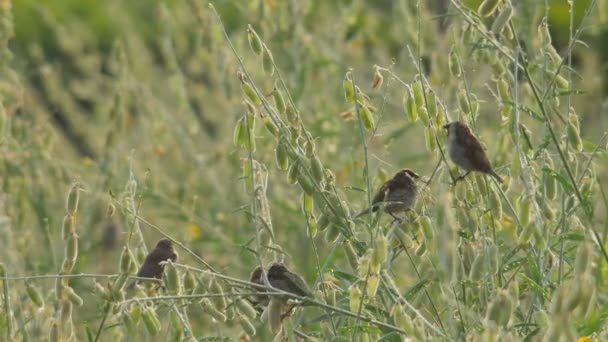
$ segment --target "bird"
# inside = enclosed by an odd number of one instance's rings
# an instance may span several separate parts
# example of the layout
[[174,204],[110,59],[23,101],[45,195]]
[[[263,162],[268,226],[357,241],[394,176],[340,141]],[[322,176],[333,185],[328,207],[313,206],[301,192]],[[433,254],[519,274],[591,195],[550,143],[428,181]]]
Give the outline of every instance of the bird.
[[[263,276],[264,270],[262,266],[257,266],[251,273],[250,277],[249,282],[260,285],[261,286],[252,286],[255,292],[266,292]],[[268,305],[269,300],[268,296],[264,295],[255,295],[248,298],[255,306],[259,306],[263,307]]]
[[[418,191],[415,180],[420,178],[418,174],[411,170],[406,168],[399,171],[389,180],[385,182],[375,194],[372,200],[372,212],[376,212],[384,204],[384,211],[393,217],[397,222],[402,220],[395,214],[411,209],[415,204]],[[354,217],[357,218],[369,213],[369,208],[366,208]]]
[[[172,262],[176,262],[178,256],[173,247],[171,240],[164,238],[157,242],[155,247],[145,258],[143,263],[135,276],[142,278],[152,278],[161,279],[162,277],[164,266],[160,263],[167,260],[171,260]],[[132,288],[135,284],[135,281],[128,287]]]
[[464,179],[470,173],[474,171],[481,172],[492,176],[502,184],[503,180],[494,170],[481,144],[466,124],[460,121],[455,121],[442,126],[448,131],[447,142],[447,149],[451,160],[458,166],[464,169],[466,173],[456,179],[456,181]]
[[302,297],[315,297],[307,285],[303,278],[297,274],[290,271],[287,268],[283,263],[275,262],[270,265],[267,272],[268,283],[274,288]]

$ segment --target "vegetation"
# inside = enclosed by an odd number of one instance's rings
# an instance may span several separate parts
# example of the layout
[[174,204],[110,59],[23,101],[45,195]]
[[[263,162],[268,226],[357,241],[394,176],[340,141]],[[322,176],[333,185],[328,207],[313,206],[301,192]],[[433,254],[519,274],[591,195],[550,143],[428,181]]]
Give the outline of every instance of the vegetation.
[[[608,54],[605,39],[608,29],[608,1],[455,1],[274,0],[162,1],[64,1],[0,0],[0,338],[19,341],[198,340],[352,340],[597,341],[608,340],[608,220],[607,175]],[[315,298],[304,298],[267,289],[271,298],[305,303],[277,321],[276,309],[252,308],[250,274],[255,267],[279,261],[304,278]],[[454,120],[466,121],[484,144],[497,173],[506,180],[503,184],[477,173],[455,183],[460,171],[446,158],[444,124]],[[420,175],[418,205],[399,222],[388,215],[353,216],[370,203],[375,191],[398,170],[408,167]],[[149,250],[163,237],[169,238],[180,257],[166,264],[162,281],[129,287]]]

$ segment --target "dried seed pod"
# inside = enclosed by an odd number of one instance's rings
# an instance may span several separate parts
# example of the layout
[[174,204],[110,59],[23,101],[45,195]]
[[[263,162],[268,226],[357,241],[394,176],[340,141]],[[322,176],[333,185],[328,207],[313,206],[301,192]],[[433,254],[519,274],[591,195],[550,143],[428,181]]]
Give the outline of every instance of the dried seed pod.
[[75,223],[74,216],[68,213],[64,216],[64,218],[62,228],[62,238],[64,241],[68,239],[68,237],[75,234]]
[[276,335],[281,329],[282,321],[282,314],[284,303],[282,300],[274,296],[270,300],[269,304],[266,310],[268,316],[268,320],[271,332]]
[[412,93],[410,89],[408,89],[408,90],[404,95],[403,100],[404,108],[407,114],[409,119],[412,123],[417,121],[418,117],[418,114],[416,105]]
[[263,68],[264,70],[267,75],[272,76],[274,72],[274,62],[272,54],[266,45],[264,43],[263,48],[262,60]]
[[513,9],[510,5],[506,5],[500,12],[493,22],[491,27],[491,31],[495,34],[497,35],[501,33],[502,33],[506,26],[507,28],[508,26],[509,20],[510,20],[513,14]]
[[83,304],[83,299],[77,294],[75,292],[72,287],[66,285],[65,289],[65,293],[67,297],[68,300],[73,304],[77,306],[82,306]]
[[72,262],[73,263],[75,262],[78,254],[78,236],[74,234],[73,234],[68,237],[66,245],[65,254],[65,259]]
[[488,17],[492,15],[498,6],[500,0],[484,0],[480,5],[478,9],[478,12],[480,16],[484,17]]
[[356,284],[354,284],[349,287],[349,295],[350,311],[355,313],[359,312],[362,303],[361,302],[362,293]]
[[26,280],[26,291],[31,301],[39,308],[44,306],[44,301],[40,292],[38,288],[32,285],[28,282]]
[[256,31],[255,31],[251,25],[248,25],[247,32],[248,39],[250,46],[252,50],[255,54],[260,55],[262,54],[262,42],[259,36]]
[[155,336],[160,332],[161,328],[161,324],[157,316],[155,311],[150,307],[146,307],[143,311],[142,314],[142,318],[144,322],[146,329],[150,335]]
[[375,69],[374,76],[372,84],[372,89],[378,89],[382,86],[383,82],[383,78],[384,80],[382,73],[380,72],[380,68],[376,66]]
[[75,215],[77,211],[78,207],[79,197],[80,188],[80,184],[78,182],[73,184],[68,194],[66,201],[66,210],[68,214]]

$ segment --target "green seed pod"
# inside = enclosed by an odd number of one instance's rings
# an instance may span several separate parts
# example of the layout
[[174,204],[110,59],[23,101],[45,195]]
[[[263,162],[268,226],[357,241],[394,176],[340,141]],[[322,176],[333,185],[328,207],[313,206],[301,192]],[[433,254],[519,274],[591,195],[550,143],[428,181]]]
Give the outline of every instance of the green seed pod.
[[493,22],[491,27],[491,31],[495,34],[497,35],[501,33],[502,33],[506,26],[507,28],[508,26],[509,20],[510,20],[513,14],[513,9],[509,4],[502,9]]
[[73,215],[77,213],[79,199],[80,185],[79,183],[75,183],[70,190],[67,197],[66,202],[66,209],[67,213]]
[[270,329],[273,334],[277,334],[281,330],[282,322],[283,301],[277,297],[273,296],[270,300],[267,310],[268,314],[268,318]]
[[434,152],[436,148],[435,129],[433,126],[429,126],[425,128],[425,141],[426,147],[429,152]]
[[311,196],[315,193],[315,189],[314,185],[312,181],[307,175],[302,172],[298,172],[296,176],[297,181],[304,192],[310,196]]
[[174,342],[180,342],[183,340],[184,334],[184,328],[175,310],[173,310],[172,309],[170,318],[171,324],[172,333],[171,336],[171,341]]
[[237,300],[236,303],[238,308],[240,312],[250,319],[255,319],[257,315],[257,312],[249,302],[245,300]]
[[40,292],[38,288],[32,285],[28,282],[26,280],[26,289],[28,296],[33,303],[39,308],[43,307],[44,305],[44,301]]
[[527,226],[530,222],[530,203],[531,205],[530,198],[526,195],[522,195],[519,199],[519,213],[520,221],[522,226]]
[[480,5],[478,9],[478,14],[483,17],[488,17],[492,15],[498,6],[498,5],[500,1],[498,0],[484,0]]
[[501,218],[503,214],[502,203],[500,199],[500,197],[497,191],[493,188],[492,188],[489,194],[489,202],[490,206],[494,212],[494,216],[497,220]]
[[142,314],[142,318],[144,322],[146,329],[150,335],[155,336],[160,332],[161,328],[161,324],[157,316],[155,311],[151,308],[147,307],[143,310]]
[[[569,87],[569,81],[564,78],[563,76],[559,75],[557,75],[555,79],[555,83],[557,88],[561,90],[567,90]],[[556,100],[559,98],[555,97]]]
[[205,298],[204,298],[201,302],[202,307],[205,312],[209,314],[215,319],[220,322],[226,322],[226,315],[215,308],[209,299]]
[[375,247],[372,251],[372,256],[371,260],[370,269],[372,273],[379,273],[382,264],[386,260],[388,253],[388,241],[385,236],[381,235],[376,239],[376,243]]
[[361,305],[361,300],[362,294],[360,290],[356,284],[354,284],[349,287],[349,297],[350,311],[355,313],[359,312]]
[[246,96],[256,105],[261,105],[262,101],[261,100],[257,94],[254,89],[247,81],[243,80],[241,84],[242,89]]
[[357,270],[359,264],[358,261],[358,256],[350,241],[346,239],[343,243],[344,250],[346,254],[348,262],[353,270]]
[[83,299],[77,294],[75,292],[72,287],[66,285],[65,289],[65,293],[67,297],[68,300],[73,304],[77,306],[82,306],[83,304]]
[[425,239],[430,240],[431,240],[435,237],[434,231],[432,227],[431,219],[427,216],[423,215],[425,216],[420,216],[418,220],[419,220]]
[[276,159],[277,165],[280,170],[286,170],[289,166],[289,162],[288,157],[287,148],[283,139],[281,139],[278,143],[276,149]]
[[299,163],[295,162],[297,163],[292,163],[288,171],[287,175],[287,179],[289,184],[295,184],[298,182],[298,178],[297,177],[299,173]]
[[64,241],[68,239],[68,237],[76,233],[75,230],[75,223],[74,216],[68,213],[64,217],[62,229],[62,238]]
[[49,337],[48,341],[51,342],[60,342],[63,340],[62,339],[57,321],[53,321],[50,328],[49,333]]
[[510,100],[509,87],[507,82],[504,77],[502,77],[497,80],[497,86],[498,92],[500,96],[503,101],[508,101]]
[[418,117],[418,114],[416,105],[411,90],[407,89],[409,90],[404,94],[403,103],[404,101],[404,107],[409,119],[412,123],[417,121]]
[[419,257],[424,255],[427,249],[426,241],[424,240],[422,240],[420,244],[415,251],[416,256],[420,256]]
[[126,312],[123,312],[121,316],[121,320],[122,324],[125,328],[126,331],[130,334],[131,334],[135,333],[136,329],[136,324],[130,314]]
[[485,258],[486,257],[484,252],[477,254],[471,266],[471,269],[469,275],[469,279],[474,282],[478,282],[482,279],[485,274],[486,261]]
[[520,235],[518,239],[518,240],[519,245],[523,245],[522,246],[528,243],[532,235],[533,231],[533,225],[531,224],[527,226],[526,226]]
[[73,263],[75,262],[78,254],[78,236],[74,234],[69,236],[66,244],[65,255],[65,259],[70,261]]
[[459,58],[457,54],[454,49],[455,48],[452,48],[449,54],[449,68],[452,76],[457,77],[455,78],[460,78],[461,74],[461,67]]
[[379,286],[380,280],[379,275],[377,274],[370,274],[367,281],[366,294],[369,298],[374,298],[376,295]]
[[[371,254],[367,253],[357,259],[357,266],[358,274],[359,278],[364,279],[370,271],[370,255]],[[371,252],[372,252],[373,255],[373,249]]]
[[262,119],[264,125],[267,131],[272,135],[278,138],[280,134],[279,128],[277,127],[269,116],[264,116]]
[[275,105],[279,113],[285,113],[286,111],[286,104],[284,100],[284,98],[280,90],[275,87],[272,92],[275,103]]
[[313,197],[304,193],[302,195],[302,210],[305,211],[303,212],[308,214],[312,213],[314,204]]
[[120,273],[113,283],[113,288],[119,290],[123,288],[127,281],[128,281],[129,277],[128,273]]
[[436,100],[435,95],[433,91],[429,91],[427,94],[427,111],[429,115],[430,118],[436,119],[437,117],[437,113],[438,113]]
[[510,299],[507,295],[504,290],[499,290],[496,296],[490,304],[486,313],[486,320],[494,322],[500,326],[505,327],[509,322],[512,310],[512,303]]
[[423,108],[425,108],[424,95],[423,89],[421,81],[417,80],[411,85],[411,86],[413,93],[415,102],[418,109]]
[[463,113],[467,114],[471,112],[471,108],[470,108],[468,99],[465,91],[463,90],[461,90],[458,94],[458,100],[460,108]]
[[241,327],[245,332],[247,335],[251,336],[255,336],[256,332],[255,328],[248,318],[243,315],[240,315],[237,319]]
[[248,137],[246,133],[247,128],[245,124],[245,119],[246,118],[242,117],[236,122],[234,129],[233,136],[233,141],[235,146],[245,146],[246,143],[248,139]]
[[490,267],[489,271],[492,275],[496,274],[500,266],[500,260],[498,251],[498,247],[493,243],[489,242],[485,249],[487,257],[489,261],[489,265]]
[[353,82],[352,83],[351,75],[350,71],[348,72],[347,72],[343,81],[343,87],[346,101],[349,102],[353,102],[355,97]]
[[324,171],[323,166],[320,160],[317,155],[314,155],[311,160],[311,170],[313,177],[317,183],[321,183],[324,179]]
[[169,260],[165,265],[164,269],[165,281],[165,285],[167,289],[169,294],[173,294],[174,295],[179,294],[180,290],[180,278],[177,269],[172,261]]
[[257,55],[261,55],[262,53],[262,42],[259,36],[256,31],[255,31],[251,25],[248,25],[247,32],[248,40],[251,48],[253,52]]
[[129,252],[128,246],[124,246],[120,257],[119,269],[121,273],[129,273],[129,271],[131,264],[132,260],[130,250]]
[[590,253],[589,249],[586,243],[582,242],[584,243],[581,243],[577,250],[574,269],[576,274],[580,275],[584,274],[586,270],[589,263],[589,259]]
[[430,122],[429,116],[427,111],[426,108],[422,107],[419,107],[417,110],[418,115],[421,121],[424,125],[428,127]]
[[412,321],[409,315],[406,314],[403,308],[400,304],[395,304],[392,309],[391,312],[395,326],[396,326],[404,330],[409,335],[414,335],[414,329]]
[[582,142],[580,135],[580,133],[574,121],[578,119],[574,118],[573,120],[573,116],[571,116],[568,121],[567,130],[567,134],[568,140],[573,148],[575,150],[581,152],[583,147]]
[[197,282],[194,276],[191,272],[187,271],[186,271],[183,278],[184,290],[185,294],[193,294],[193,292],[197,285]]
[[373,130],[375,125],[373,117],[371,112],[368,107],[363,104],[360,102],[358,102],[359,106],[359,112],[362,123],[364,127],[368,130]]
[[262,62],[264,71],[267,75],[272,76],[274,72],[274,62],[272,54],[265,44],[263,46]]

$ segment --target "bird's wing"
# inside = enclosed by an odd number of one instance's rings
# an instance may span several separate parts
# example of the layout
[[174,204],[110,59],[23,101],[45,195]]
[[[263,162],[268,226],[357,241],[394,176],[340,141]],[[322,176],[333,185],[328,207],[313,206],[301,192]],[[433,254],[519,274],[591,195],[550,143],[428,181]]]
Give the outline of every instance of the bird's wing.
[[477,138],[471,134],[462,138],[465,146],[465,151],[471,151],[470,162],[476,169],[481,171],[488,172],[492,169],[490,162],[481,144]]
[[374,205],[384,201],[385,199],[389,197],[389,193],[388,195],[387,192],[391,187],[391,185],[392,179],[384,183],[381,187],[376,193],[372,200],[372,205]]
[[303,278],[296,274],[291,272],[286,272],[285,276],[287,277],[292,284],[293,289],[295,290],[294,293],[295,294],[306,297],[313,297],[312,291],[311,291],[306,283]]

